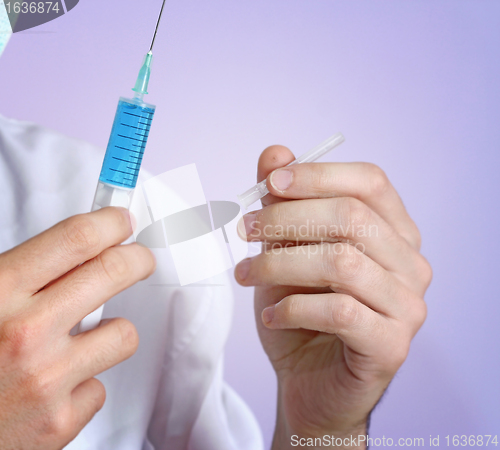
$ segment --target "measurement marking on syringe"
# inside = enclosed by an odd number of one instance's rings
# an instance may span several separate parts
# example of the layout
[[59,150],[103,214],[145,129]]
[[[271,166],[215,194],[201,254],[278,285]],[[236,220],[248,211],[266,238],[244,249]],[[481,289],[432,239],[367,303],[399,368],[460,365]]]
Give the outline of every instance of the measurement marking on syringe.
[[137,161],[122,159],[116,157],[112,157],[112,158],[127,162],[136,163],[141,161],[142,159],[142,155],[138,157],[133,155],[129,155],[129,158],[132,158],[136,160]]
[[[137,158],[138,160],[137,162],[127,160],[115,157],[112,157],[112,159],[113,159],[129,163],[136,164],[141,161],[140,160],[141,159]],[[136,158],[135,156],[134,158]]]
[[[116,180],[108,178],[105,179],[105,180],[112,183],[113,184],[114,184]],[[123,178],[123,180],[134,181],[133,179],[125,178]],[[124,182],[123,184],[125,184]]]
[[130,175],[130,172],[121,171],[116,169],[110,168],[108,169],[115,172],[117,172],[122,173],[128,175]]
[[151,113],[145,112],[144,115],[138,115],[127,112],[124,112],[124,114],[125,114],[140,118],[148,118],[153,117],[153,113]]
[[[117,148],[128,151],[133,153],[142,154],[143,152],[136,151],[122,147],[118,146],[115,145],[115,148]],[[132,145],[134,145],[133,143]]]
[[130,125],[122,123],[121,124],[121,125],[126,126],[132,128],[134,128],[139,130],[143,130],[145,129],[141,127],[137,127]]
[[143,142],[143,139],[138,139],[122,135],[118,135],[118,137],[121,137],[134,140],[139,142]]
[[132,113],[124,112],[124,114],[130,115],[135,117],[142,118],[142,116],[133,114]]

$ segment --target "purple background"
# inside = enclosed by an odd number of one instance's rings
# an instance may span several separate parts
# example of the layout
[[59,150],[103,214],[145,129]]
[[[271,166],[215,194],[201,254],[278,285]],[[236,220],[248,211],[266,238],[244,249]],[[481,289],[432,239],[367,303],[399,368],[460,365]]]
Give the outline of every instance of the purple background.
[[[423,252],[433,265],[435,277],[427,296],[429,318],[413,344],[411,354],[373,416],[372,434],[395,438],[455,434],[500,434],[500,298],[498,286],[500,162],[500,3],[495,0],[447,1],[219,0],[168,1],[157,42],[155,63],[148,101],[159,105],[144,164],[154,175],[195,161],[209,200],[231,199],[254,183],[256,161],[261,151],[270,144],[283,143],[299,154],[339,130],[344,133],[348,141],[326,159],[333,161],[367,160],[384,167],[423,233]],[[0,63],[0,114],[33,121],[105,148],[119,95],[129,96],[142,58],[147,49],[161,1],[83,0],[75,9],[60,19],[13,37]],[[276,388],[274,375],[257,337],[253,318],[252,291],[235,286],[236,302],[235,322],[227,348],[226,378],[254,409],[269,444],[274,424]]]

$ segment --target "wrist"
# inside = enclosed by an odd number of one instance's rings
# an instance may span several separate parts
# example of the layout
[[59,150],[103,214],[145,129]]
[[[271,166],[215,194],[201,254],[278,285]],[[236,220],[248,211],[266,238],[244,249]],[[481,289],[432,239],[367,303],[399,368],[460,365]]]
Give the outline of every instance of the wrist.
[[319,449],[330,448],[351,449],[366,449],[366,443],[368,431],[368,416],[360,420],[353,419],[351,420],[344,418],[336,423],[333,421],[325,421],[325,423],[318,425],[295,420],[289,420],[281,400],[283,396],[279,395],[278,400],[278,406],[276,426],[272,446],[272,450],[285,450],[298,448]]
[[367,430],[366,425],[357,429],[345,430],[324,431],[316,430],[313,432],[303,432],[305,431],[296,432],[278,424],[277,425],[272,444],[272,450],[285,450],[298,448],[317,449],[334,448],[338,449],[363,450],[367,448]]

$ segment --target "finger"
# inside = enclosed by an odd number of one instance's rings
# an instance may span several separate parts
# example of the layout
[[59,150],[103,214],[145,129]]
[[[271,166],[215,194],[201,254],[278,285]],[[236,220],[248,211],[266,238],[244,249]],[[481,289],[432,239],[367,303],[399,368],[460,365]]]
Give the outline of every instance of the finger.
[[95,376],[107,370],[132,356],[138,348],[139,338],[135,326],[130,322],[122,318],[116,318],[100,326],[93,330],[76,335],[71,338],[69,362],[71,368],[67,382],[73,386],[78,385],[86,380]]
[[346,345],[363,355],[372,355],[378,353],[380,349],[380,338],[384,336],[386,329],[391,325],[388,319],[380,315],[348,295],[333,293],[327,294],[295,294],[287,296],[275,305],[269,306],[262,311],[262,321],[267,328],[274,329],[305,329],[338,335]]
[[130,216],[127,210],[123,208],[108,207],[97,211],[72,217],[60,223],[0,256],[0,273],[4,273],[3,279],[14,293],[32,295],[49,283],[84,262],[95,257],[105,249],[123,242],[132,234]]
[[101,254],[65,275],[45,289],[31,298],[33,314],[43,315],[51,329],[59,329],[62,334],[66,334],[74,325],[115,295],[139,281],[145,279],[155,271],[155,259],[150,250],[135,243],[127,245],[122,245],[106,249]]
[[238,224],[238,232],[241,237],[249,241],[288,242],[328,242],[349,241],[384,268],[395,273],[406,275],[410,284],[417,279],[416,275],[423,264],[422,257],[415,249],[377,214],[361,201],[354,198],[343,197],[305,200],[274,203],[258,211],[246,214]]
[[419,231],[407,212],[403,202],[383,171],[377,165],[366,163],[311,163],[294,165],[286,168],[273,171],[267,178],[267,185],[270,192],[273,196],[288,199],[323,198],[328,197],[353,197],[359,199],[377,213],[415,248],[419,250],[421,240]]
[[93,377],[81,383],[72,391],[71,396],[76,425],[74,430],[75,432],[75,436],[82,430],[93,417],[103,406],[106,398],[106,393],[103,383]]
[[[257,178],[258,182],[265,180],[270,173],[277,168],[286,166],[296,158],[291,151],[286,147],[279,145],[275,145],[267,148],[263,151],[258,161]],[[285,201],[282,197],[273,196],[272,194],[267,194],[262,200],[262,205],[268,205],[273,203]]]
[[393,318],[399,318],[408,313],[416,295],[405,288],[400,281],[369,258],[349,244],[340,243],[332,244],[324,243],[282,248],[274,248],[249,259],[244,260],[238,264],[235,270],[235,275],[238,282],[245,286],[267,286],[272,285],[318,287],[330,287],[335,293],[344,293],[354,297],[372,309]]

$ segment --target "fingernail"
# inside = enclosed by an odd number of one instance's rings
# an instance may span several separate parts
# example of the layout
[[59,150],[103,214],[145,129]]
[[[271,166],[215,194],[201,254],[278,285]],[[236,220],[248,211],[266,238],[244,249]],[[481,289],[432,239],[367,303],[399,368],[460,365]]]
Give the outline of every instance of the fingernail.
[[249,213],[244,216],[240,220],[238,224],[238,230],[240,234],[242,237],[246,237],[250,235],[254,229],[255,228],[256,214],[257,213]]
[[239,263],[236,267],[236,271],[237,277],[241,280],[245,280],[247,277],[249,273],[251,262],[251,258],[247,258]]
[[266,324],[267,325],[271,323],[274,317],[275,310],[275,306],[271,306],[264,309],[262,313],[262,319],[265,325]]
[[291,185],[292,181],[292,177],[293,175],[291,171],[286,169],[279,169],[274,171],[271,175],[270,180],[271,184],[275,189],[279,191],[283,191],[287,189]]

